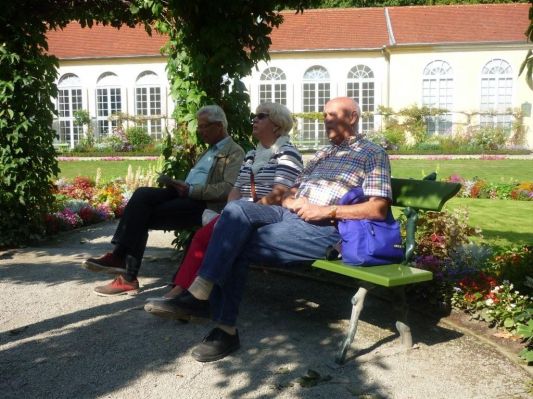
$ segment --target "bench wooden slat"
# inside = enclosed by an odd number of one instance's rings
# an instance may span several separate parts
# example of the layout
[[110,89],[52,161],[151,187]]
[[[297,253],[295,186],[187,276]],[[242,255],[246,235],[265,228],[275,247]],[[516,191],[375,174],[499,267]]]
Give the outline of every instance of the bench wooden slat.
[[409,207],[417,209],[433,211],[440,211],[445,203],[459,192],[461,186],[459,183],[441,182],[426,180],[415,180],[411,179],[391,178],[393,197],[393,206],[405,207]]
[[386,287],[392,287],[432,280],[433,276],[432,272],[407,266],[402,264],[397,264],[367,267],[350,266],[345,264],[340,260],[331,261],[325,260],[317,260],[313,263],[313,267],[319,268],[358,279],[378,285]]

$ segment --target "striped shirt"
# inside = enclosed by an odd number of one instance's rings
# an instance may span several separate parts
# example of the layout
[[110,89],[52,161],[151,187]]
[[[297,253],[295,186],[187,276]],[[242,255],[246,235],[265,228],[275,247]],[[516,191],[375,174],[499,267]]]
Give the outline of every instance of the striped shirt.
[[[270,193],[274,185],[281,185],[289,188],[293,186],[295,180],[303,169],[303,164],[301,156],[297,149],[291,143],[287,143],[280,146],[279,149],[272,154],[267,164],[261,168],[254,176],[255,189],[258,200]],[[251,150],[246,154],[238,177],[234,187],[239,189],[243,199],[252,200],[251,187],[251,181],[252,167],[255,158],[256,150]]]
[[319,205],[335,205],[346,192],[355,187],[362,187],[366,196],[382,197],[392,199],[392,193],[390,177],[390,163],[387,153],[379,146],[359,136],[354,136],[339,145],[331,145],[319,150],[305,168],[303,172],[295,182],[299,187],[295,197],[303,196],[308,198],[311,203]]

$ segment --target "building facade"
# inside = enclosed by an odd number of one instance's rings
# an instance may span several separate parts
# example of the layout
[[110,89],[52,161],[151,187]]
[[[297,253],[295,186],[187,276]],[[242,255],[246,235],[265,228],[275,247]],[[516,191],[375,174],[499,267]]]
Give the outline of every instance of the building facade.
[[[363,133],[383,129],[383,119],[379,112],[380,105],[396,111],[415,105],[448,110],[445,114],[426,119],[428,133],[441,135],[458,134],[480,126],[498,126],[509,130],[517,123],[522,124],[526,132],[526,146],[533,148],[532,91],[518,72],[527,52],[533,45],[527,42],[524,33],[528,25],[528,4],[494,4],[490,5],[471,5],[307,10],[302,14],[285,11],[283,24],[273,31],[269,62],[260,63],[244,81],[250,93],[252,108],[265,101],[281,102],[297,114],[321,112],[326,101],[333,97],[344,95],[357,99],[364,113],[359,128]],[[116,30],[99,26],[84,30],[72,23],[63,31],[49,33],[50,51],[60,59],[57,127],[60,141],[74,146],[83,134],[82,129],[73,122],[73,112],[77,109],[88,110],[99,137],[110,134],[121,122],[111,115],[121,113],[135,116],[153,137],[158,138],[172,127],[171,115],[173,106],[165,70],[165,59],[158,54],[165,40],[162,36],[148,37],[141,28]],[[293,134],[296,142],[302,149],[314,149],[328,143],[322,125],[316,118],[306,118],[302,115]]]

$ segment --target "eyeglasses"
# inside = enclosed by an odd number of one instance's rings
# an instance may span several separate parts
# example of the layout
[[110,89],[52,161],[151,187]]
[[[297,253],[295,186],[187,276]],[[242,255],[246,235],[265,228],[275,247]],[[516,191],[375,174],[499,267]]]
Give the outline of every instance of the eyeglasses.
[[250,118],[250,120],[253,124],[254,119],[256,119],[261,120],[266,118],[269,117],[269,113],[265,113],[261,112],[256,114],[252,113],[251,112]]
[[210,122],[203,124],[199,124],[198,127],[198,129],[205,129],[217,123],[220,123],[218,122]]

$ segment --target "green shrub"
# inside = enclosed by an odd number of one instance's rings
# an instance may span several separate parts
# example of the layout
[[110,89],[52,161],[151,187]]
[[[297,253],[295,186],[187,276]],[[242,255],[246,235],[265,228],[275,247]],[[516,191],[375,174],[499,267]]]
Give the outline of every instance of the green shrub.
[[472,133],[472,144],[484,150],[497,150],[501,148],[505,145],[507,138],[507,133],[505,129],[498,127],[481,127]]
[[507,280],[514,284],[520,292],[533,294],[533,288],[529,279],[533,279],[533,248],[530,246],[525,246],[521,248],[506,248],[498,251],[489,263],[489,271],[501,280]]
[[125,134],[128,142],[130,143],[134,150],[138,150],[142,149],[148,145],[152,143],[152,138],[143,127],[137,126],[133,126],[135,127],[130,127],[126,129]]
[[55,86],[57,59],[45,52],[45,24],[35,26],[28,23],[17,25],[16,21],[8,20],[4,13],[0,17],[5,34],[9,39],[2,42],[0,46],[0,242],[0,248],[21,245],[44,234],[44,219],[53,202],[51,177],[59,172],[53,142],[56,134],[52,127],[54,107],[51,99],[57,96],[57,90]]
[[399,148],[405,145],[406,141],[405,131],[399,126],[392,126],[383,132],[384,138],[389,147],[395,148]]

